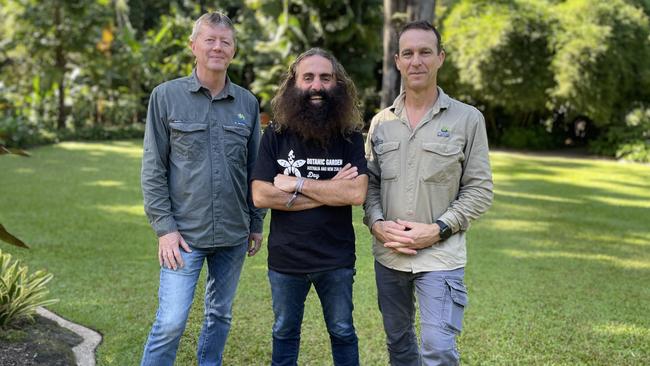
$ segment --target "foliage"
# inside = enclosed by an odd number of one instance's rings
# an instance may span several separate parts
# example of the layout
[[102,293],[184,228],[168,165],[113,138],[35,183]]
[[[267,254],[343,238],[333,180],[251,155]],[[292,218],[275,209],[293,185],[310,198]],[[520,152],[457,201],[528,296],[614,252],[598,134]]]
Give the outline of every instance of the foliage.
[[540,125],[526,128],[515,126],[509,128],[504,131],[500,141],[505,146],[517,149],[524,149],[541,150],[550,149],[558,145],[551,134],[550,134]]
[[[24,248],[28,248],[30,247],[21,240],[6,230],[4,226],[0,223],[0,240],[15,246]],[[21,156],[27,157],[31,156],[29,153],[21,149],[16,148],[8,147],[3,139],[3,134],[1,129],[0,131],[0,155],[11,154],[15,154]]]
[[[187,46],[193,20],[205,11],[222,10],[234,20],[238,38],[238,51],[228,73],[233,81],[254,91],[265,112],[279,85],[279,80],[296,55],[310,47],[322,47],[331,50],[349,72],[359,91],[366,121],[378,110],[381,80],[382,1],[260,0],[226,0],[213,4],[203,1],[181,0],[87,0],[72,2],[57,0],[0,0],[0,133],[7,146],[29,146],[80,137],[111,137],[144,122],[149,92],[161,82],[190,74],[194,59]],[[538,148],[590,143],[592,151],[643,160],[646,141],[637,137],[649,131],[647,127],[629,127],[624,119],[638,108],[650,108],[650,12],[650,2],[643,0],[498,0],[447,0],[435,2],[448,57],[439,77],[440,85],[452,96],[477,106],[485,115],[492,144]],[[588,134],[577,137],[573,126],[578,118],[590,121]],[[404,17],[407,13],[395,13],[392,17]]]
[[369,103],[370,115],[375,111],[378,94],[374,90],[377,83],[377,75],[381,54],[380,32],[382,20],[381,1],[374,0],[326,2],[314,0],[291,1],[250,0],[245,3],[249,11],[253,12],[256,25],[244,19],[248,13],[244,12],[238,17],[240,34],[245,34],[244,42],[249,46],[243,49],[243,58],[255,68],[255,79],[250,85],[253,92],[260,97],[263,109],[268,109],[269,102],[279,87],[279,80],[296,55],[312,47],[320,47],[331,51],[346,69],[355,82],[363,101]]
[[46,299],[49,292],[45,285],[52,279],[53,275],[41,270],[28,275],[28,267],[22,265],[17,261],[13,261],[11,255],[0,250],[0,328],[4,328],[19,320],[26,318],[30,319],[33,315],[37,307],[51,305],[59,301],[56,299]]
[[551,54],[547,37],[550,32],[549,15],[543,2],[482,2],[462,1],[445,20],[443,40],[449,55],[448,61],[457,71],[459,87],[463,95],[467,95],[479,103],[489,105],[493,108],[502,107],[506,112],[523,114],[543,110],[547,99],[546,90],[552,85],[553,76],[549,68]]
[[[610,134],[621,135],[617,130],[631,131],[625,124],[625,116],[639,106],[646,108],[650,105],[650,65],[646,60],[650,58],[650,22],[646,8],[629,1],[572,0],[558,1],[506,0],[493,2],[470,0],[462,0],[445,13],[443,38],[448,54],[447,63],[441,73],[441,83],[451,94],[478,105],[485,111],[491,137],[498,144],[525,146],[529,140],[520,128],[533,128],[541,131],[537,126],[544,125],[549,134],[558,135],[565,133],[569,141],[575,141],[572,125],[577,117],[584,116],[594,123],[593,127],[602,133],[600,140],[601,145],[617,140],[615,144],[607,147],[611,152],[618,151],[620,144],[637,144],[633,141],[602,137]],[[561,144],[564,139],[553,139]]]
[[23,242],[23,241],[16,237],[12,234],[8,232],[2,224],[0,224],[0,240],[18,247],[27,248],[29,248],[29,246]]
[[234,20],[238,35],[238,51],[229,73],[231,80],[256,92],[264,109],[277,88],[280,76],[296,54],[312,46],[324,47],[333,51],[356,81],[369,116],[375,112],[376,98],[376,72],[380,54],[381,0],[326,2],[313,0],[257,1],[220,0],[216,6],[197,1],[128,1],[85,0],[76,2],[21,0],[1,0],[0,15],[3,20],[0,31],[3,40],[0,44],[0,114],[13,117],[1,123],[11,132],[13,145],[26,146],[64,139],[74,131],[92,131],[130,126],[144,121],[149,93],[159,83],[189,74],[193,67],[193,57],[188,48],[188,39],[194,19],[206,11],[219,10],[225,12]]
[[3,118],[0,117],[0,144],[9,147],[28,147],[56,142],[56,135],[47,128],[36,122],[32,123],[24,117],[20,116],[10,116]]
[[643,162],[650,162],[650,108],[636,108],[625,117],[626,126],[615,126],[609,129],[605,135],[592,143],[591,150],[598,154],[612,156],[620,159]]
[[87,141],[94,141],[117,140],[137,138],[142,138],[144,135],[144,126],[141,124],[133,124],[135,125],[115,126],[110,126],[106,127],[96,126],[89,127],[76,130],[67,130],[63,133],[59,134],[61,141],[76,141],[80,140]]

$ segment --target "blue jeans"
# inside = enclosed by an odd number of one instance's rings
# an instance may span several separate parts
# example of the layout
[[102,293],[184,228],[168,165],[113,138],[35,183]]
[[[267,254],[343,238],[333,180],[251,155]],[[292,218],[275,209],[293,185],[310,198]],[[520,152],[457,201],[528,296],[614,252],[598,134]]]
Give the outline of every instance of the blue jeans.
[[333,270],[306,274],[285,274],[270,270],[268,274],[271,287],[274,312],[272,366],[282,366],[297,365],[300,342],[301,325],[303,317],[305,300],[313,283],[320,300],[326,325],[330,338],[334,365],[359,365],[358,341],[354,327],[352,313],[353,309],[352,292],[355,270],[347,268],[341,268]]
[[229,331],[232,317],[232,305],[247,249],[247,244],[230,247],[220,247],[205,249],[192,248],[191,254],[180,250],[185,266],[175,271],[162,266],[160,274],[159,305],[155,320],[145,346],[141,365],[162,366],[173,365],[181,336],[185,328],[198,279],[205,259],[208,265],[208,272],[205,295],[204,321],[199,340],[197,354],[198,365],[221,365],[223,351]]
[[[387,341],[390,362],[391,366],[439,366],[459,365],[460,360],[455,337],[461,333],[464,309],[467,304],[467,293],[464,283],[464,268],[447,271],[436,271],[416,273],[399,271],[388,268],[375,261],[375,268],[379,307],[382,314]],[[416,295],[420,310],[421,346],[419,350],[414,324],[415,320],[415,299]]]

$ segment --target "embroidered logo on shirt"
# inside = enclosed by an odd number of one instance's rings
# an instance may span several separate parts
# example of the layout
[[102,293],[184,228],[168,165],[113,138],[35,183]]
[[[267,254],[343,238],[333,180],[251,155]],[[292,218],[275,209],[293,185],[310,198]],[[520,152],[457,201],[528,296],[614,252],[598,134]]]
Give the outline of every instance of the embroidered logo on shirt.
[[295,156],[293,150],[290,150],[287,160],[279,159],[277,161],[279,165],[285,168],[283,172],[284,175],[290,175],[292,174],[297,177],[301,177],[301,174],[298,168],[303,166],[307,161],[303,159],[295,160]]
[[450,133],[447,127],[442,127],[440,131],[438,133],[437,131],[437,136],[440,137],[450,137]]
[[244,114],[243,113],[239,113],[235,116],[237,117],[233,122],[234,124],[245,125],[246,125],[246,118]]

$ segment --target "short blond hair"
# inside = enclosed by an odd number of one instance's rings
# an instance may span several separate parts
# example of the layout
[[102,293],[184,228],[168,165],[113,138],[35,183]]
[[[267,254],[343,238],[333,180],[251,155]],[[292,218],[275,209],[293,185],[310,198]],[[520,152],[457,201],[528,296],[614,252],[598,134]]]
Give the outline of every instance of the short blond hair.
[[213,12],[211,13],[205,13],[195,21],[192,32],[189,38],[191,42],[195,41],[200,29],[201,25],[205,22],[210,25],[215,26],[223,26],[231,30],[235,43],[236,45],[236,31],[232,22],[230,18],[224,14],[220,12]]

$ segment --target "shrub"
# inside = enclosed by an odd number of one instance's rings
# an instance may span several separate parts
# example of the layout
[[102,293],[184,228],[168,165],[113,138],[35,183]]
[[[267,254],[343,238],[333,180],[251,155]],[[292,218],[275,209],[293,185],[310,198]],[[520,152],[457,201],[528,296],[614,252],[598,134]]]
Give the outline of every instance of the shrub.
[[57,141],[54,133],[48,131],[43,126],[29,122],[27,119],[19,116],[0,116],[0,144],[14,148],[23,148],[52,143]]
[[11,255],[0,252],[0,328],[4,328],[21,319],[32,319],[34,313],[37,307],[50,305],[59,301],[56,299],[47,299],[48,291],[45,285],[52,279],[53,275],[41,270],[28,275],[28,267],[22,265],[17,261],[12,261]]
[[606,133],[597,140],[590,143],[590,150],[595,153],[602,155],[613,156],[619,159],[628,160],[647,163],[650,162],[650,108],[644,107],[638,107],[629,112],[625,117],[625,126],[614,126],[608,129]]
[[97,126],[81,128],[76,130],[64,130],[59,133],[60,140],[65,141],[77,140],[88,141],[99,141],[124,139],[143,138],[144,134],[144,124],[130,124],[132,125],[120,126]]
[[650,140],[637,140],[632,142],[623,144],[619,146],[615,156],[619,159],[627,160],[645,163],[650,163]]
[[540,150],[549,149],[559,146],[553,135],[545,130],[542,126],[528,127],[530,128],[518,127],[510,127],[509,129],[505,130],[499,141],[499,144],[506,147],[518,149],[527,149]]

